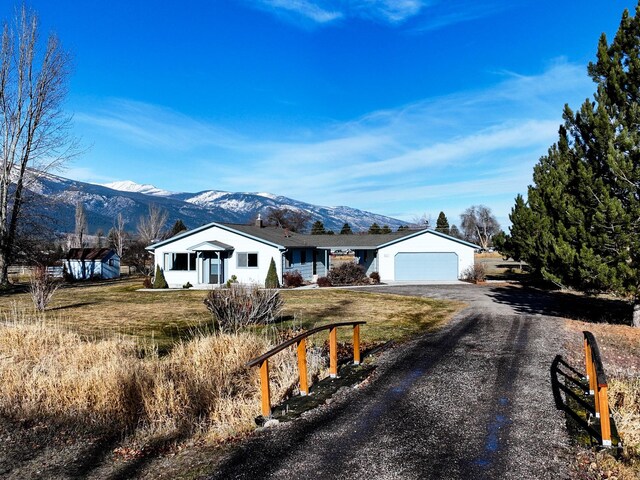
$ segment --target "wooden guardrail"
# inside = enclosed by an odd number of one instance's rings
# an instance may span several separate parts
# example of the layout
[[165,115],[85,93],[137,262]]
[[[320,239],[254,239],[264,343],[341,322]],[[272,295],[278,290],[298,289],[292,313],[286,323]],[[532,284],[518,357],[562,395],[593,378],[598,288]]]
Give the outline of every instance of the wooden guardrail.
[[591,332],[583,331],[585,356],[586,376],[589,383],[589,394],[594,396],[595,413],[595,417],[599,419],[601,432],[602,446],[612,446],[611,433],[611,425],[607,394],[607,381],[598,346],[595,337]]
[[337,327],[353,326],[353,360],[356,365],[360,363],[360,325],[367,324],[363,320],[354,322],[340,322],[316,327],[280,344],[262,355],[247,362],[247,367],[260,366],[262,417],[271,417],[271,412],[268,359],[293,344],[297,344],[297,353],[300,388],[300,395],[307,395],[309,391],[307,374],[306,351],[306,339],[311,335],[324,330],[329,330],[330,364],[330,376],[334,378],[337,376],[338,368],[337,343]]

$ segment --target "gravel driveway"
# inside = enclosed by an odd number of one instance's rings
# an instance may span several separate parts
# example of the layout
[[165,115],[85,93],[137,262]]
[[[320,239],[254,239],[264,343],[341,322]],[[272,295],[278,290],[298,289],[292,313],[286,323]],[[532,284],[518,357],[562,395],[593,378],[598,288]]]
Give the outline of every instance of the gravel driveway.
[[378,361],[379,366],[372,378],[360,388],[339,392],[331,403],[310,412],[296,421],[263,430],[228,456],[213,478],[277,478],[474,479],[555,479],[568,477],[568,441],[563,415],[555,409],[551,391],[549,369],[555,354],[562,353],[565,336],[561,321],[548,314],[556,314],[552,296],[515,288],[447,285],[443,286],[392,286],[375,288],[376,292],[465,300],[470,306],[457,315],[445,329],[388,351]]

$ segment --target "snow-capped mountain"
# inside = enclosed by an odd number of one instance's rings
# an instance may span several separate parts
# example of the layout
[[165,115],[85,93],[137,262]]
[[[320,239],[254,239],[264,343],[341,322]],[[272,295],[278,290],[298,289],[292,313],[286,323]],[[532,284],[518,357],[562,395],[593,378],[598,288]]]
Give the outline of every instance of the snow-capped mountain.
[[159,189],[153,185],[147,184],[138,184],[134,182],[129,180],[124,180],[126,181],[121,181],[104,184],[105,187],[120,191],[141,193],[149,195],[164,196],[172,195],[174,193],[165,190]]
[[193,193],[184,192],[180,193],[166,191],[147,184],[143,185],[130,181],[115,182],[103,185],[80,182],[49,174],[45,174],[35,178],[29,185],[31,210],[49,219],[55,230],[61,232],[70,232],[74,230],[74,213],[77,203],[81,202],[85,209],[91,233],[101,229],[106,233],[113,225],[118,214],[122,213],[128,230],[134,231],[141,216],[148,215],[149,204],[154,204],[169,212],[168,227],[180,218],[189,229],[215,221],[220,222],[246,224],[260,213],[264,217],[270,208],[284,208],[307,212],[311,218],[309,226],[316,220],[322,221],[327,229],[339,232],[345,222],[349,224],[353,231],[366,231],[373,222],[394,228],[407,223],[396,219],[348,207],[328,207],[314,205],[289,198],[268,193],[229,192],[210,190]]

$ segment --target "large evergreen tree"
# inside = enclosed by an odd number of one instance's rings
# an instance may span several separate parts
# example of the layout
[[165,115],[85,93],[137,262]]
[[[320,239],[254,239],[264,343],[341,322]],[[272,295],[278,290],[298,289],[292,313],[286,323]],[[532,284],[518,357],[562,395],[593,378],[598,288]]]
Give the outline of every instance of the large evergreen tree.
[[323,222],[319,220],[318,220],[313,223],[311,231],[311,235],[321,235],[326,233],[326,231]]
[[449,235],[450,232],[450,228],[448,220],[445,214],[441,211],[437,219],[436,224],[436,231]]
[[353,233],[351,228],[349,224],[348,223],[344,223],[340,232],[341,235],[351,234]]
[[640,2],[633,18],[625,11],[618,31],[610,45],[604,33],[600,38],[596,62],[588,64],[588,72],[597,87],[593,100],[586,100],[577,112],[565,107],[558,140],[534,168],[533,185],[529,187],[527,204],[519,197],[512,212],[512,226],[508,243],[516,254],[521,256],[542,276],[554,282],[589,292],[610,291],[635,297],[633,325],[640,327],[640,304],[638,300],[640,281],[640,131]]

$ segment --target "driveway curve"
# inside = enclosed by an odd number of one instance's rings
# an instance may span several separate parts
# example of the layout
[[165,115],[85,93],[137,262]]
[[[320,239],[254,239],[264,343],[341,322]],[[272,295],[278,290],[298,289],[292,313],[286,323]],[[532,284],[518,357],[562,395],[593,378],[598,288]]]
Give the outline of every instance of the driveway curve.
[[569,445],[563,415],[555,409],[551,390],[549,369],[555,355],[563,352],[565,336],[561,321],[556,317],[552,296],[531,290],[463,285],[429,286],[376,286],[376,292],[463,300],[470,304],[443,329],[388,351],[378,359],[378,368],[370,380],[358,388],[339,392],[331,403],[312,411],[295,421],[261,431],[232,452],[210,478],[279,478],[474,479],[555,479],[568,477]]

